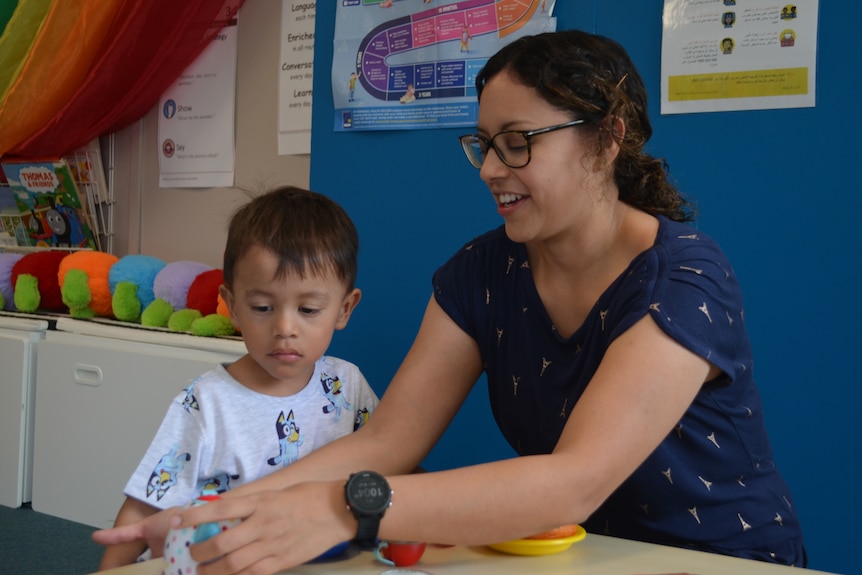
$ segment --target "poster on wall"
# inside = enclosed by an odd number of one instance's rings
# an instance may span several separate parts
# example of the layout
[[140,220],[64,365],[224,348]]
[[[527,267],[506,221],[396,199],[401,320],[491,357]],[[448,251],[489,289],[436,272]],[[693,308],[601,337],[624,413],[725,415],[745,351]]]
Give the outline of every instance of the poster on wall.
[[475,85],[476,75],[490,56],[504,45],[521,36],[556,30],[556,20],[553,16],[554,0],[469,0],[458,2],[439,0],[339,0],[336,11],[332,76],[335,131],[421,129],[476,126],[478,113]]
[[158,126],[160,188],[184,188],[229,187],[234,186],[235,154],[235,134],[234,130],[237,50],[237,21],[235,16],[224,27],[201,54],[162,95],[159,103]]
[[794,2],[767,0],[665,0],[663,21],[661,114],[669,114],[779,108],[814,107],[815,99],[818,0],[798,0]]
[[282,0],[281,43],[281,54],[279,76],[278,143],[279,155],[291,155],[310,154],[314,45],[316,3],[312,0]]

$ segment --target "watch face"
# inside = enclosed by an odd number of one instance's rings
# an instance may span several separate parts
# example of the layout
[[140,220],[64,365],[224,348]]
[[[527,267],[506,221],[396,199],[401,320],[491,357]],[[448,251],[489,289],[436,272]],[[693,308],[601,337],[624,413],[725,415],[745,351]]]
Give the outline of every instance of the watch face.
[[351,477],[347,485],[348,496],[354,509],[363,513],[382,513],[388,506],[390,499],[390,490],[388,484],[383,477],[375,473],[361,472]]

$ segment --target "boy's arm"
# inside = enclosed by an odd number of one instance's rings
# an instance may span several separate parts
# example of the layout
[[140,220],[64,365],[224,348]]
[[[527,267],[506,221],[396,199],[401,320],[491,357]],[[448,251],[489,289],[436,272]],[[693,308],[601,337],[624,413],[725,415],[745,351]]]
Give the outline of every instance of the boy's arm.
[[[146,549],[147,545],[145,541],[134,541],[129,543],[107,546],[99,566],[100,571],[134,563],[138,556]],[[156,513],[160,509],[127,496],[114,523],[115,527],[134,523]]]

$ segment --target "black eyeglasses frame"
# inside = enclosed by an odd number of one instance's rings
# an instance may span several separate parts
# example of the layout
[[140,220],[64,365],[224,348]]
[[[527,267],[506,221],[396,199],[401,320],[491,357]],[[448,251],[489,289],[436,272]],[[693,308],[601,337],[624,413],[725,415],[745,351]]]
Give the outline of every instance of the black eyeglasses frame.
[[[514,169],[523,168],[531,162],[531,141],[532,137],[566,128],[584,124],[587,120],[577,119],[568,122],[532,130],[505,130],[497,133],[489,139],[479,134],[468,134],[459,136],[459,141],[468,160],[475,168],[481,169],[485,159],[477,157],[473,150],[474,143],[479,142],[484,143],[486,149],[485,156],[488,150],[493,149],[501,161],[507,166]],[[527,160],[522,164],[511,164],[493,143],[499,136],[513,133],[521,135],[524,139],[527,153]]]

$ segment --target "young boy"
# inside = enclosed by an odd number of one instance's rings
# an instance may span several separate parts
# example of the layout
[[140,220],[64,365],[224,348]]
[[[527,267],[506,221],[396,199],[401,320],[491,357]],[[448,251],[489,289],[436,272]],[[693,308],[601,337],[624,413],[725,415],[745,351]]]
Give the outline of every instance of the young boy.
[[[236,328],[241,332],[248,353],[233,364],[218,366],[196,379],[175,398],[149,448],[125,489],[126,499],[115,522],[117,526],[135,522],[164,508],[186,504],[202,494],[217,494],[288,465],[313,450],[362,426],[379,401],[356,365],[324,355],[335,330],[344,329],[362,294],[354,285],[357,272],[358,236],[354,225],[342,208],[324,195],[286,186],[257,197],[239,209],[231,219],[224,259],[224,284],[220,289]],[[143,543],[107,547],[99,569],[106,569],[134,562],[144,549]]]

